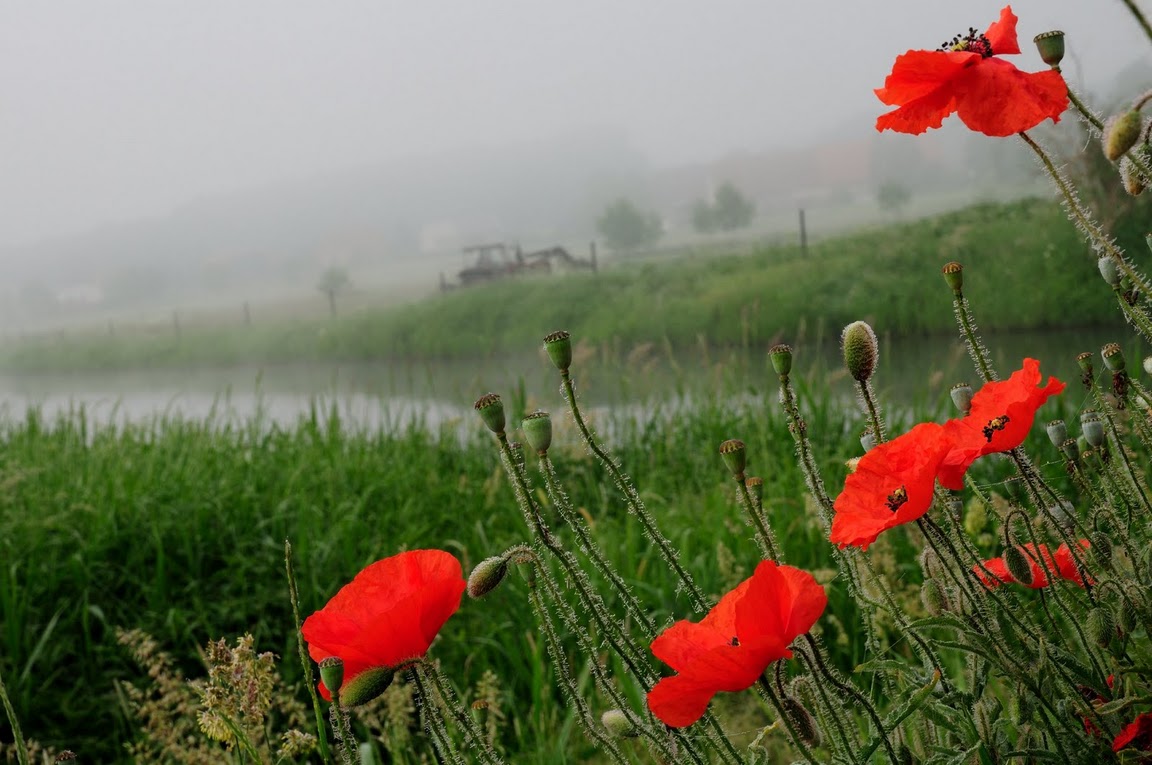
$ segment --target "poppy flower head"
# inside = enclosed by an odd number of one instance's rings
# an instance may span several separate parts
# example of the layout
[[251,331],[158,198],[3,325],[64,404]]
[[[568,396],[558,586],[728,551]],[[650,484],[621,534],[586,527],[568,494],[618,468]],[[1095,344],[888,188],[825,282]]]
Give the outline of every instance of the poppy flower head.
[[1044,386],[1040,386],[1041,377],[1038,360],[1025,358],[1021,369],[1014,372],[1008,380],[986,383],[972,398],[970,411],[964,417],[948,421],[943,427],[953,444],[941,467],[939,476],[941,484],[951,490],[963,489],[963,475],[976,459],[987,454],[1008,451],[1020,446],[1033,426],[1036,412],[1050,397],[1063,391],[1066,385],[1052,376]]
[[[407,661],[423,657],[442,626],[458,608],[466,585],[459,561],[449,553],[438,550],[413,550],[372,563],[346,585],[321,609],[307,618],[301,629],[312,659],[318,662],[329,657],[340,657],[344,663],[344,688],[368,671],[394,668]],[[319,690],[326,700],[331,698],[328,690],[320,683]]]
[[932,502],[936,475],[944,458],[949,453],[950,445],[942,426],[935,423],[921,423],[905,434],[875,447],[861,457],[854,472],[846,478],[844,489],[835,501],[830,541],[842,547],[852,545],[865,549],[885,530],[917,519],[926,513]]
[[[1075,583],[1080,587],[1084,587],[1084,580],[1067,544],[1061,544],[1054,555],[1054,563],[1061,577]],[[1077,544],[1082,551],[1087,551],[1092,547],[1088,539],[1080,539]],[[1089,583],[1094,583],[1092,578],[1088,577]]]
[[877,118],[876,129],[918,134],[941,126],[944,118],[956,112],[971,130],[994,136],[1006,136],[1029,129],[1050,117],[1055,122],[1068,106],[1067,88],[1060,74],[1053,70],[1026,74],[999,56],[1020,54],[1016,31],[1017,18],[1006,5],[998,19],[982,35],[974,28],[947,41],[938,50],[912,50],[898,57],[882,88],[875,91],[878,98],[887,105],[899,107]]
[[[1047,545],[1040,544],[1038,549],[1036,545],[1029,543],[1021,546],[1032,576],[1032,581],[1026,586],[1032,589],[1046,588],[1050,583],[1046,570],[1055,576],[1072,582],[1083,588],[1084,581],[1066,544],[1061,544],[1053,555]],[[1006,563],[1001,556],[986,561],[973,569],[983,584],[990,589],[1009,583],[1019,583],[1008,570]],[[1079,540],[1078,544],[1083,551],[1090,548],[1089,540]]]
[[1113,741],[1113,751],[1118,752],[1127,748],[1146,750],[1152,749],[1152,713],[1144,713],[1138,716],[1121,731]]
[[795,568],[765,561],[760,563],[752,576],[724,595],[713,609],[698,623],[681,620],[662,632],[651,644],[652,653],[678,673],[657,683],[648,694],[648,704],[654,715],[671,727],[685,727],[700,719],[715,693],[740,691],[751,686],[773,661],[791,656],[788,646],[796,637],[809,631],[828,603],[825,592],[810,574]]

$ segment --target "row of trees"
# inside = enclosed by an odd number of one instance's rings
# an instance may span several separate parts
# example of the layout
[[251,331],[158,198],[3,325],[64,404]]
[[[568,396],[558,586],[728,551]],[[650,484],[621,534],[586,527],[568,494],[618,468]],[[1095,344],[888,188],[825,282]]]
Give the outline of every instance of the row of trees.
[[[598,232],[608,247],[617,251],[626,251],[639,249],[655,244],[663,234],[663,223],[659,215],[654,212],[641,210],[627,198],[621,198],[608,206],[597,222]],[[700,233],[728,232],[748,227],[755,216],[755,205],[731,183],[725,183],[718,188],[711,201],[700,199],[693,205],[692,226]]]

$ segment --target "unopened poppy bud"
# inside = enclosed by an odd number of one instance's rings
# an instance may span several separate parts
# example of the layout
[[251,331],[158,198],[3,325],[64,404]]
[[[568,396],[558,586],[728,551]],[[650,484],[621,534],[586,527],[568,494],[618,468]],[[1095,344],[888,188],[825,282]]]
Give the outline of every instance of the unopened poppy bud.
[[562,372],[568,372],[572,359],[572,350],[570,334],[566,331],[560,330],[549,334],[543,339],[544,347],[553,364]]
[[1004,552],[1003,559],[1008,572],[1012,576],[1014,580],[1026,586],[1031,584],[1033,580],[1033,576],[1031,567],[1023,551],[1017,545],[1009,545]]
[[1121,115],[1113,116],[1106,121],[1102,135],[1102,142],[1105,154],[1109,161],[1115,162],[1128,152],[1139,140],[1143,126],[1141,115],[1139,111],[1132,109]]
[[778,344],[769,349],[769,354],[773,368],[779,376],[784,377],[789,376],[792,366],[792,357],[793,351],[790,345],[784,344]]
[[1107,367],[1110,371],[1116,372],[1125,370],[1126,366],[1126,359],[1119,343],[1109,343],[1102,347],[1101,354],[1103,359]]
[[1119,286],[1121,279],[1121,274],[1114,259],[1108,255],[1104,255],[1099,258],[1097,263],[1100,274],[1107,283],[1114,288]]
[[870,379],[874,372],[878,359],[878,342],[875,333],[868,323],[861,321],[857,321],[845,326],[842,335],[842,348],[845,365],[853,378],[861,383]]
[[322,683],[330,694],[334,695],[338,693],[343,684],[344,672],[344,663],[341,658],[332,656],[321,660],[318,665]]
[[763,479],[759,477],[748,477],[745,481],[745,485],[751,496],[758,501],[762,500],[763,496]]
[[819,730],[813,717],[795,697],[786,694],[781,700],[781,705],[785,713],[791,721],[797,735],[803,743],[811,747],[818,746],[821,739]]
[[604,712],[601,717],[601,722],[604,727],[613,737],[622,738],[633,738],[638,736],[639,732],[625,714],[620,709],[611,709]]
[[950,390],[950,395],[954,404],[960,412],[966,414],[970,411],[973,392],[971,386],[967,383],[956,383]]
[[919,564],[925,579],[930,579],[940,575],[941,570],[941,562],[939,556],[932,547],[925,547],[922,551],[919,557]]
[[1068,459],[1075,463],[1079,461],[1081,454],[1077,439],[1069,438],[1062,443],[1060,447],[1062,451]]
[[396,674],[394,668],[378,667],[362,671],[348,681],[341,690],[340,699],[342,705],[349,707],[358,706],[368,702],[380,696],[391,684]]
[[485,425],[493,432],[497,434],[503,433],[505,428],[505,416],[504,407],[500,396],[494,393],[489,393],[482,396],[475,402],[474,407],[480,415]]
[[488,557],[475,566],[468,578],[467,585],[467,592],[470,597],[475,599],[483,597],[498,587],[507,575],[509,559],[506,555]]
[[1104,426],[1099,414],[1097,412],[1089,410],[1084,412],[1081,416],[1081,425],[1083,434],[1089,445],[1094,448],[1102,446],[1105,442],[1105,431]]
[[1131,634],[1136,628],[1138,624],[1138,614],[1132,602],[1126,597],[1122,597],[1117,605],[1116,622],[1120,630],[1125,634]]
[[72,750],[65,750],[55,756],[54,763],[71,762],[77,761],[78,757]]
[[719,452],[734,478],[743,481],[746,464],[746,451],[744,442],[737,439],[731,439],[720,443]]
[[531,448],[535,450],[538,455],[546,454],[551,445],[552,437],[552,423],[549,413],[538,410],[527,415],[523,420],[521,426],[526,440]]
[[860,437],[860,443],[863,449],[866,453],[872,450],[876,445],[876,438],[870,429],[863,431]]
[[1033,40],[1044,63],[1054,68],[1059,66],[1065,53],[1064,32],[1057,30],[1053,30],[1035,36]]
[[963,286],[963,266],[958,262],[953,261],[944,265],[942,271],[945,281],[954,294],[960,294]]
[[1068,438],[1068,433],[1066,423],[1061,418],[1050,422],[1046,425],[1046,430],[1051,442],[1056,448],[1060,448]]
[[1091,535],[1090,542],[1093,555],[1102,567],[1107,567],[1110,563],[1113,552],[1113,546],[1110,537],[1102,531],[1096,531]]
[[920,590],[920,595],[921,601],[927,613],[932,616],[938,616],[947,610],[947,602],[943,591],[939,584],[933,579],[926,579],[922,584]]
[[1131,196],[1138,196],[1143,193],[1146,188],[1144,177],[1138,170],[1136,166],[1132,161],[1130,156],[1124,156],[1119,163],[1119,168],[1122,184],[1126,192]]
[[1089,612],[1085,625],[1087,637],[1102,648],[1106,648],[1111,643],[1115,636],[1115,622],[1110,612],[1106,608],[1096,607]]

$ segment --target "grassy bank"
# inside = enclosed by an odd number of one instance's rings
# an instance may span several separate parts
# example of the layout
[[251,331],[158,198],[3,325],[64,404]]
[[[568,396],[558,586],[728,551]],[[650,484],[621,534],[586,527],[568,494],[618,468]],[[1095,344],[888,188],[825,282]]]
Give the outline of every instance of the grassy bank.
[[544,333],[562,326],[592,344],[615,342],[629,348],[647,343],[693,348],[702,339],[719,346],[762,344],[820,319],[835,327],[863,317],[890,335],[953,332],[953,320],[939,271],[945,261],[960,260],[966,267],[966,281],[983,328],[1085,327],[1117,320],[1113,298],[1100,278],[1086,245],[1056,203],[1044,199],[984,205],[928,219],[883,227],[816,243],[805,257],[796,246],[777,246],[740,256],[685,257],[664,262],[624,263],[600,273],[520,280],[452,292],[397,310],[369,310],[330,320],[286,320],[273,325],[183,327],[178,338],[172,331],[67,333],[12,343],[0,348],[0,368],[11,370],[69,370],[403,358],[473,358],[533,348]]

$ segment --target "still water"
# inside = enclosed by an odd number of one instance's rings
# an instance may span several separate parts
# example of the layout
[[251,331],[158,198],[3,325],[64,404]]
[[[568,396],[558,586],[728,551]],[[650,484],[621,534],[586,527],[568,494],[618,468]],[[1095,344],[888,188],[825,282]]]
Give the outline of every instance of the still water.
[[[5,417],[21,418],[29,407],[39,407],[49,417],[83,407],[93,422],[146,422],[170,415],[239,425],[258,417],[265,423],[289,427],[318,408],[322,415],[335,406],[345,422],[370,429],[392,429],[416,422],[433,429],[471,417],[471,403],[481,394],[494,390],[507,400],[559,411],[562,407],[558,376],[542,352],[517,358],[489,359],[472,363],[368,364],[327,364],[43,375],[0,375],[0,398]],[[734,350],[702,347],[670,354],[657,346],[578,348],[572,371],[585,406],[627,413],[643,413],[655,401],[666,403],[708,391],[740,397],[776,394],[766,346]],[[962,343],[954,336],[888,341],[881,337],[881,358],[873,384],[889,405],[931,405],[944,401],[951,385],[961,381],[979,383]],[[1073,383],[1080,375],[1074,356],[1083,350],[1097,353],[1105,342],[1122,341],[1133,373],[1141,375],[1140,361],[1149,350],[1135,342],[1129,329],[1118,328],[1052,332],[995,332],[984,337],[1000,375],[1005,378],[1027,355],[1040,359],[1042,372]],[[795,341],[795,375],[813,384],[827,384],[851,397],[852,388],[840,364],[838,338],[832,334]],[[1069,394],[1082,395],[1076,386],[1070,386]]]

